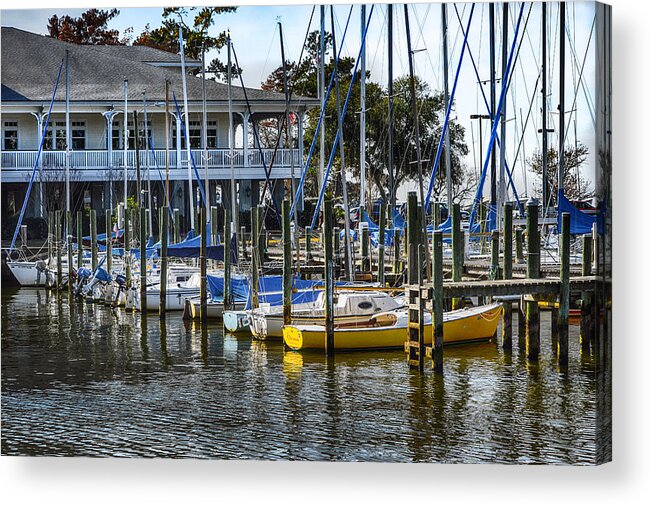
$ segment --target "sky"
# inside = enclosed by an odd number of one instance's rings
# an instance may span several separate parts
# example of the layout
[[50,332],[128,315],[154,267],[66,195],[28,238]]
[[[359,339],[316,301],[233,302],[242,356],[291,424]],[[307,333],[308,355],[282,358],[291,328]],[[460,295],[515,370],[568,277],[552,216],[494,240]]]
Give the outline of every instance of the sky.
[[[507,163],[512,167],[516,187],[520,196],[533,194],[534,186],[541,186],[528,171],[526,161],[541,144],[540,134],[542,98],[539,85],[535,88],[541,61],[541,30],[540,3],[524,5],[521,32],[524,36],[506,103],[508,124],[506,146]],[[258,6],[241,5],[236,12],[218,16],[210,32],[215,34],[224,29],[230,29],[246,86],[256,87],[281,63],[277,20],[282,21],[287,59],[298,59],[313,8],[309,5]],[[572,2],[567,4],[566,81],[566,109],[566,113],[567,145],[577,140],[589,146],[590,154],[583,168],[583,176],[592,184],[594,144],[594,36],[591,32],[595,6],[590,2]],[[470,57],[471,53],[482,80],[489,79],[488,4],[476,4],[468,39],[470,51],[466,50],[460,68],[452,117],[465,127],[470,154],[465,159],[466,166],[479,173],[487,155],[479,153],[479,123],[470,119],[471,114],[486,114],[486,110]],[[52,14],[78,16],[90,5],[105,8],[117,6],[121,13],[109,25],[122,31],[130,27],[137,36],[147,24],[157,28],[162,18],[162,7],[124,8],[108,2],[87,2],[79,9],[79,2],[57,1],[58,9],[43,8],[43,3],[29,0],[20,5],[40,7],[27,10],[2,10],[2,26],[13,26],[38,33],[47,33],[47,20]],[[441,4],[409,4],[409,10],[415,71],[434,90],[443,90],[441,18]],[[370,80],[387,85],[387,47],[386,4],[375,4],[367,33],[367,66],[371,74]],[[549,72],[548,104],[550,128],[558,132],[558,3],[551,2],[548,9]],[[471,10],[471,3],[448,4],[449,86],[451,92],[464,41],[456,10],[465,29]],[[394,77],[408,75],[408,65],[403,4],[394,6]],[[352,7],[349,27],[342,45],[342,54],[357,57],[361,41],[361,20],[359,4]],[[349,3],[334,6],[337,36],[340,44],[351,7]],[[502,9],[499,3],[496,12],[496,64],[499,75],[501,67],[501,32]],[[509,3],[509,48],[521,4]],[[490,124],[483,120],[481,135],[484,152],[490,137]],[[317,6],[310,30],[319,28],[319,10]],[[531,104],[531,116],[523,137],[522,128]],[[558,145],[556,132],[549,135],[549,145]],[[326,31],[330,27],[329,7],[327,7]],[[487,179],[483,195],[489,195],[489,181]],[[576,79],[583,66],[583,83]],[[484,92],[489,96],[490,87],[484,84]],[[367,17],[372,5],[366,4]],[[519,146],[518,158],[513,164]]]

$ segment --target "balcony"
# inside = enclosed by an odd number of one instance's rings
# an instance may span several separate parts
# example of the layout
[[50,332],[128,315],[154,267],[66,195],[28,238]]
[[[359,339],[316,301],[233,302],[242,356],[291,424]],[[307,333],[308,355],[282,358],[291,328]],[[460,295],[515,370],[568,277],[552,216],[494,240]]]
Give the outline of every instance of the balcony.
[[[124,151],[112,151],[109,166],[109,150],[84,150],[71,152],[70,164],[76,180],[107,180],[110,172],[124,170]],[[259,149],[249,148],[246,161],[243,149],[233,149],[233,166],[235,170],[235,178],[264,178],[263,162],[269,170],[274,153],[274,149]],[[2,182],[21,182],[28,181],[37,158],[37,151],[2,151],[1,156]],[[298,149],[277,149],[271,176],[275,178],[289,178],[292,156],[297,177],[302,167],[302,160]],[[222,179],[230,178],[231,159],[229,149],[209,149],[208,154],[208,169],[211,178]],[[178,161],[176,149],[169,151],[170,178],[175,179],[187,178],[187,151],[183,150]],[[139,152],[141,168],[149,167],[153,169],[158,168],[164,170],[166,153],[165,149],[157,149],[152,152],[143,150]],[[66,153],[62,151],[42,151],[40,163],[44,170],[63,169],[66,165]],[[204,151],[200,149],[192,149],[192,156],[196,166],[203,177],[204,159]],[[135,172],[136,160],[136,150],[128,150],[126,158],[127,169],[131,172]],[[135,173],[128,176],[133,179]]]

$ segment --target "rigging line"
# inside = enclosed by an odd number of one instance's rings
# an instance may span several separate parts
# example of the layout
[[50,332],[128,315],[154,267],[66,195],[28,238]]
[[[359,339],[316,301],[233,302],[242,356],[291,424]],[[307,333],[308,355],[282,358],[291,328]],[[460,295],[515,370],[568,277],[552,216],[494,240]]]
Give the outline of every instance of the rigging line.
[[[468,51],[479,85],[480,90],[484,101],[485,107],[490,115],[490,107],[481,83],[478,69],[473,56],[472,51],[467,41],[466,44]],[[518,204],[520,212],[523,214],[524,210],[519,200],[512,176],[512,170],[505,160],[505,167],[514,196]],[[533,3],[531,5],[527,17],[524,24],[523,30],[526,30],[531,12]],[[455,3],[454,6],[457,18],[462,28],[462,21]],[[522,39],[521,39],[515,54],[516,60],[519,56],[519,51],[521,47]],[[507,89],[511,84],[513,76],[516,72],[512,72],[507,83]],[[502,147],[501,144],[499,134],[496,139],[498,147],[506,149],[506,146]],[[464,36],[467,34],[464,30]],[[512,165],[515,166],[515,161]]]
[[9,250],[9,255],[13,251],[15,244],[22,222],[27,205],[37,169],[39,160],[41,155],[50,119],[53,105],[56,95],[64,62],[63,58],[62,60],[58,72],[53,92],[48,111],[46,122],[41,135],[41,140],[27,190],[19,216],[12,240]]
[[491,156],[491,152],[493,148],[496,139],[497,129],[501,112],[507,89],[507,86],[512,69],[513,58],[524,8],[524,4],[521,4],[518,20],[510,50],[507,65],[502,80],[502,87],[498,104],[492,128],[491,135],[484,164],[482,171],[482,176],[480,180],[474,200],[470,216],[469,229],[472,230],[477,210],[477,205],[478,199],[482,193],[483,186]]
[[[191,148],[189,151],[190,156],[190,160],[196,177],[202,200],[205,206],[206,199],[205,196],[204,188],[195,163]],[[181,121],[182,135],[186,138],[186,142],[188,146],[190,141],[189,134],[185,129],[184,121]],[[181,118],[181,112],[174,92],[172,89],[172,95],[177,113]]]
[[[268,170],[261,145],[258,129],[254,120],[252,126],[254,136],[255,144],[257,144],[263,166],[266,181],[262,196],[264,198],[267,186],[267,182],[272,187],[270,180],[271,166]],[[253,115],[247,92],[243,82],[241,72],[238,72],[240,82],[244,96],[246,105],[250,116]],[[231,48],[235,62],[236,68],[240,68],[234,45],[231,40]],[[272,194],[271,199],[273,207],[280,223],[280,213],[278,210]],[[279,132],[279,138],[282,134],[282,128]],[[274,158],[275,156],[275,149],[274,151]],[[272,159],[272,165],[273,163],[273,157]]]
[[[367,33],[374,10],[374,5],[371,5],[371,7],[359,50],[355,63],[348,91],[341,114],[341,125],[346,115],[346,114],[355,81],[361,53],[365,47]],[[340,137],[343,133],[339,127],[338,129],[333,144],[327,169],[324,175],[324,179],[314,211],[313,218],[311,224],[311,228],[314,229],[318,215],[319,209],[323,199],[330,171],[333,163],[336,150]]]
[[[531,114],[535,100],[537,94],[533,94],[530,101],[528,110],[526,118],[522,127],[523,134],[520,138],[520,142],[517,148],[514,160],[514,166],[518,159],[522,145],[524,144],[524,137],[525,137],[524,133],[526,130]],[[534,88],[537,88],[539,82],[542,75],[542,67],[539,71],[538,76]]]
[[[335,74],[332,72],[330,77],[330,81],[322,104],[319,118],[316,127],[310,148],[301,176],[294,202],[298,201],[302,192],[310,162],[313,154],[325,114],[326,106],[334,81]],[[351,4],[345,29],[342,37],[342,41],[345,39],[353,9]],[[339,60],[341,56],[342,49],[341,44],[336,59]],[[293,204],[290,210],[290,220],[293,215],[295,209]]]
[[461,68],[467,45],[467,39],[471,24],[475,7],[475,3],[473,3],[470,11],[467,28],[464,37],[464,42],[462,46],[453,86],[449,98],[448,106],[438,146],[435,160],[432,166],[432,170],[425,203],[425,208],[426,210],[429,206],[431,194],[443,149],[443,145],[448,127],[449,123],[449,120],[455,96]]
[[[272,47],[274,46],[274,44],[276,33],[278,29],[278,25],[276,24],[269,44],[268,51],[266,57],[265,62],[261,70],[261,72],[259,80],[260,82],[264,82],[263,77],[266,71]],[[231,43],[232,45],[232,41],[231,39]]]
[[[294,69],[294,74],[298,71],[302,62],[305,49],[307,47],[307,43],[316,7],[314,4],[312,9],[298,61]],[[283,129],[286,125],[286,117],[283,117],[279,133],[269,169],[269,175],[271,172],[275,158],[277,149],[278,149]],[[262,193],[261,200],[265,198],[266,194],[267,186],[271,186],[269,198],[273,201],[273,187],[275,184],[270,183],[266,178]],[[262,221],[264,224],[269,209],[268,205],[264,208]],[[289,101],[291,101],[294,91],[293,84],[289,86]],[[280,221],[280,217],[274,203],[274,210],[276,213]],[[291,77],[288,76],[288,84],[294,76],[294,75],[290,73]],[[293,139],[290,144],[290,149],[293,149]],[[303,92],[307,83],[303,83]],[[260,234],[262,231],[262,227],[260,227]],[[299,99],[298,104],[302,103]],[[302,153],[300,153],[301,157],[302,162]],[[289,156],[293,156],[292,152]]]
[[[579,75],[579,82],[583,90],[588,110],[591,116],[592,122],[595,127],[596,123],[593,99],[582,78],[583,70],[584,67],[594,31],[596,18],[594,16],[584,56],[583,62],[581,66],[581,71]],[[578,62],[574,44],[570,38],[569,43],[573,58],[573,61],[578,69]]]

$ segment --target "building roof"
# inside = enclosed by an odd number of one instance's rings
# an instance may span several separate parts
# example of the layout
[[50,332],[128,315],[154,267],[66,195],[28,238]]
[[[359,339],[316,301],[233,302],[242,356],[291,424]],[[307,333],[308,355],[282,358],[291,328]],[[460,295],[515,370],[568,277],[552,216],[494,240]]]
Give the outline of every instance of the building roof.
[[[92,48],[103,52],[108,55],[115,56],[145,63],[155,64],[160,63],[172,63],[180,65],[181,59],[179,54],[172,53],[158,49],[146,46],[109,45],[93,45]],[[200,61],[186,57],[185,63],[192,65],[200,65]]]
[[[165,100],[165,80],[169,80],[178,100],[182,98],[182,77],[179,67],[161,67],[146,63],[153,61],[178,61],[179,56],[143,46],[99,46],[74,44],[10,27],[1,27],[1,62],[0,79],[2,84],[1,101],[50,101],[59,65],[65,59],[66,49],[70,51],[70,101],[120,101],[124,99],[124,79],[128,79],[130,93],[139,100],[142,90],[146,91],[148,100],[161,101]],[[284,94],[246,87],[249,101],[256,103],[284,103]],[[206,100],[227,102],[228,98],[228,85],[210,80],[206,80]],[[201,78],[187,76],[188,101],[201,101]],[[232,88],[233,101],[241,102],[245,99],[241,86],[234,82]],[[315,99],[293,96],[292,104],[316,105]],[[59,85],[56,100],[65,100],[65,86]],[[65,81],[63,71],[60,85]]]

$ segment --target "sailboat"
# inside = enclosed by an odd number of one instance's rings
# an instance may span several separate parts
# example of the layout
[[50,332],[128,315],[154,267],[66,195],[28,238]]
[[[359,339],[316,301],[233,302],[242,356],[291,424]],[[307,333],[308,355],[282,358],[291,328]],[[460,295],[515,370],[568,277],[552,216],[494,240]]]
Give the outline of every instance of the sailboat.
[[[396,310],[376,314],[364,321],[335,320],[334,335],[335,350],[390,349],[402,349],[408,337],[409,316],[406,310]],[[496,303],[490,305],[460,309],[444,313],[443,338],[444,344],[457,344],[490,340],[495,335],[502,311],[502,305]],[[283,338],[285,345],[294,350],[324,350],[326,338],[325,326],[321,324],[291,324],[283,327]],[[430,313],[425,314],[425,344],[432,344],[432,322]]]

